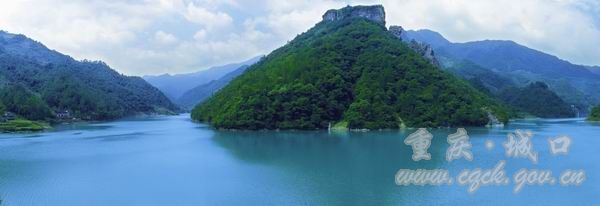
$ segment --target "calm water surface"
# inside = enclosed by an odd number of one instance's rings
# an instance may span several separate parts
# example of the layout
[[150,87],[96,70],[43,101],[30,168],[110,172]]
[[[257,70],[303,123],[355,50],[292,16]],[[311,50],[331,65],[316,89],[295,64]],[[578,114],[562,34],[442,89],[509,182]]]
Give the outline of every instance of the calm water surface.
[[[600,126],[577,120],[543,120],[517,121],[504,128],[468,128],[474,157],[472,163],[462,159],[450,163],[445,160],[446,136],[456,129],[443,129],[429,130],[435,135],[431,148],[432,160],[417,162],[411,161],[412,149],[403,143],[405,137],[415,130],[352,133],[319,131],[303,132],[233,132],[215,131],[204,125],[191,122],[186,114],[181,116],[128,119],[115,122],[61,126],[50,132],[35,134],[0,134],[0,205],[245,205],[396,205],[401,204],[424,205],[600,205]],[[507,160],[506,170],[509,177],[520,168],[551,169],[556,176],[564,169],[585,169],[587,178],[581,187],[541,186],[527,186],[518,195],[512,192],[513,185],[480,188],[475,194],[468,194],[466,186],[397,186],[394,182],[394,174],[401,168],[448,169],[453,176],[465,169],[493,167],[500,160]],[[534,132],[533,147],[539,154],[539,161],[536,165],[526,159],[507,158],[501,145],[506,139],[506,134],[516,129],[526,129]],[[568,156],[551,156],[546,138],[569,134],[574,139]],[[483,147],[486,140],[492,140],[496,145],[491,151]]]

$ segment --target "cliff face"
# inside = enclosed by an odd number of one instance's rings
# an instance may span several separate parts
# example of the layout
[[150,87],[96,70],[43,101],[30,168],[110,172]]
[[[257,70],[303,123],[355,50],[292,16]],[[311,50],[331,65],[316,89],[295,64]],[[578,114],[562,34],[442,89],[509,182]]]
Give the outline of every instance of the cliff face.
[[380,5],[374,5],[372,6],[348,6],[341,9],[336,9],[328,10],[323,16],[323,21],[336,21],[351,18],[365,18],[378,23],[385,25],[385,14],[384,7]]
[[426,43],[418,42],[413,39],[414,40],[409,40],[408,36],[406,34],[405,30],[400,26],[390,26],[389,31],[392,34],[404,42],[406,42],[411,49],[412,49],[428,60],[434,65],[439,66],[439,63],[435,56],[434,51],[430,45]]

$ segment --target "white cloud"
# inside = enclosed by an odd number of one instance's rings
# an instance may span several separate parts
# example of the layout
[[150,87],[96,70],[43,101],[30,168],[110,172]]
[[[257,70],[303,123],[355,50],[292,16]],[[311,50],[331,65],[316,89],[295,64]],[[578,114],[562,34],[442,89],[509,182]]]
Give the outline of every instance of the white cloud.
[[187,20],[191,22],[199,24],[204,26],[208,29],[222,28],[230,26],[234,20],[227,13],[218,11],[212,12],[203,7],[197,6],[191,1],[187,6],[186,12],[184,15]]
[[328,9],[342,7],[348,4],[383,4],[386,8],[388,25],[395,24],[410,29],[427,28],[438,31],[453,41],[468,41],[486,39],[510,39],[530,47],[547,52],[576,63],[600,65],[600,30],[599,3],[594,0],[508,0],[504,1],[436,0],[423,1],[417,0],[346,1],[334,0],[319,1],[315,0],[261,0],[257,1],[215,0],[125,0],[121,1],[87,0],[20,0],[2,2],[0,8],[0,29],[15,33],[22,33],[45,44],[49,47],[81,59],[97,59],[105,61],[120,72],[134,75],[189,72],[215,65],[239,61],[261,54],[265,54],[280,46],[311,27],[321,19],[321,15]]
[[161,44],[168,45],[170,45],[175,43],[178,41],[176,37],[173,34],[167,33],[163,31],[157,31],[154,36],[155,40]]
[[193,38],[198,41],[202,41],[205,40],[207,31],[203,29],[202,29],[198,31],[194,34]]

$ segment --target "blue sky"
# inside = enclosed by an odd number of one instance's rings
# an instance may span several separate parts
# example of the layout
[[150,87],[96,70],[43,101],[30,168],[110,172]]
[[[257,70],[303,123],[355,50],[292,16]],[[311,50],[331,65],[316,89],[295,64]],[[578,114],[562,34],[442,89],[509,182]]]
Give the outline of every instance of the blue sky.
[[15,33],[21,33],[42,42],[51,48],[80,59],[103,60],[119,72],[132,75],[193,72],[212,66],[242,61],[261,54],[267,54],[317,23],[326,10],[347,5],[368,4],[383,4],[386,9],[388,25],[400,25],[408,29],[431,29],[439,32],[452,41],[459,42],[488,39],[499,39],[512,40],[525,45],[560,57],[577,64],[600,65],[600,2],[595,0],[507,0],[503,1],[483,0],[389,0],[367,1],[267,0],[252,1],[228,0],[13,0],[0,2],[0,29]]

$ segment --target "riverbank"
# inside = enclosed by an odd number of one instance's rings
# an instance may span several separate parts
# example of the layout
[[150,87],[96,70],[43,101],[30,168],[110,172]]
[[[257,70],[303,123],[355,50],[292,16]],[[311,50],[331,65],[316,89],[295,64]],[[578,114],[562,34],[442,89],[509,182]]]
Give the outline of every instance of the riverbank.
[[51,128],[49,124],[44,122],[37,121],[33,121],[22,119],[18,119],[16,120],[11,120],[4,122],[0,122],[0,132],[33,132],[46,130]]

